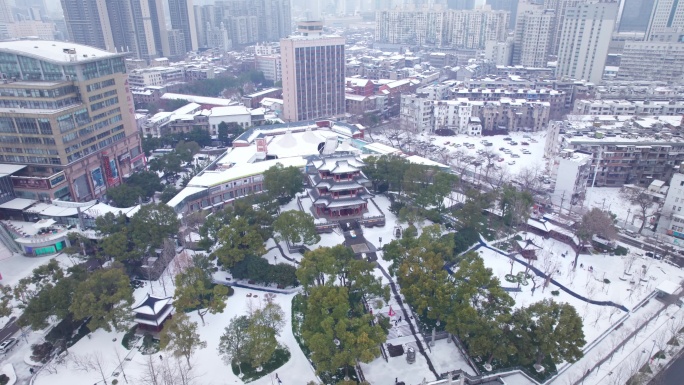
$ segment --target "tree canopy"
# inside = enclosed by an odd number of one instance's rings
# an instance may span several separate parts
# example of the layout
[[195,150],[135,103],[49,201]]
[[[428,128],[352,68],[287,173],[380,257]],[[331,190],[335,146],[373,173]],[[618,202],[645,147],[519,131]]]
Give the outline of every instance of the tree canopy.
[[347,288],[336,286],[318,286],[311,289],[307,299],[302,330],[302,335],[304,342],[311,352],[311,358],[318,372],[332,372],[342,367],[347,367],[355,365],[357,360],[368,363],[380,355],[379,344],[384,343],[387,333],[377,324],[371,325],[372,314],[359,314],[350,307]]
[[276,164],[264,172],[264,188],[273,199],[278,199],[281,204],[289,202],[297,193],[302,192],[304,188],[302,172],[295,166],[284,167],[280,164]]
[[165,323],[160,335],[160,348],[168,350],[176,357],[185,357],[189,368],[191,366],[190,359],[196,350],[207,347],[207,343],[201,340],[197,330],[198,326],[196,322],[191,321],[189,317],[183,312],[176,312],[172,318]]
[[192,310],[196,310],[204,326],[204,316],[208,312],[212,314],[222,313],[226,305],[226,301],[229,292],[228,288],[222,285],[215,285],[211,282],[211,278],[208,271],[196,266],[192,266],[176,276],[175,281],[174,305],[176,309],[188,311]]
[[109,268],[97,270],[77,286],[74,295],[70,308],[76,319],[84,319],[90,316],[89,327],[93,330],[100,327],[107,331],[122,331],[126,329],[126,324],[130,317],[130,307],[133,302],[133,291],[130,285],[129,279],[120,265],[116,264]]
[[273,224],[274,230],[278,233],[277,238],[279,241],[284,240],[293,245],[301,244],[310,245],[314,244],[320,241],[320,237],[317,233],[313,218],[314,217],[299,210],[289,210],[281,213]]
[[265,254],[264,240],[261,235],[257,224],[250,225],[247,219],[243,217],[234,218],[227,226],[218,231],[218,241],[219,245],[213,254],[217,256],[220,263],[227,268],[233,267],[235,263],[244,259],[247,255],[258,256]]

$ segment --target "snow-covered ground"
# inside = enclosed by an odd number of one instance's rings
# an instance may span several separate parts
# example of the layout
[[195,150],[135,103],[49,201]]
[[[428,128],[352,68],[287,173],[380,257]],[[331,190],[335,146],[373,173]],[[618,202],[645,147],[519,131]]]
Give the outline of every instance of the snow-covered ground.
[[[105,374],[109,382],[113,378],[111,374],[117,371],[118,362],[115,351],[119,352],[120,356],[130,358],[124,361],[124,370],[129,382],[142,384],[148,357],[139,353],[135,348],[129,351],[122,346],[121,341],[124,333],[109,333],[102,330],[97,330],[70,348],[70,353],[62,364],[56,365],[56,373],[42,371],[35,381],[35,385],[88,385],[101,382],[102,378],[98,370],[83,371],[78,369],[78,358],[92,357],[93,354],[101,354]],[[201,338],[208,343],[206,348],[198,350],[192,359],[193,371],[200,383],[210,385],[236,384],[243,383],[223,361],[217,351],[220,336],[232,317],[247,314],[250,306],[258,305],[263,299],[263,293],[235,287],[235,293],[227,301],[227,305],[223,313],[205,316],[206,325],[203,326],[196,312],[189,313],[190,318],[198,323]],[[274,299],[283,309],[287,323],[278,340],[290,350],[291,356],[290,360],[276,371],[284,384],[303,384],[316,379],[313,369],[294,339],[290,325],[292,295],[277,294]],[[272,380],[268,375],[251,383],[257,385],[270,385]],[[143,298],[147,291],[147,286],[136,290],[135,298]],[[161,352],[165,361],[172,358],[165,352]],[[156,362],[160,358],[156,355],[151,358]],[[120,374],[118,383],[122,383]]]
[[[542,248],[537,253],[538,259],[532,263],[537,268],[543,271],[553,272],[553,279],[580,296],[596,301],[611,301],[630,310],[653,293],[656,287],[664,281],[680,282],[684,277],[682,270],[664,262],[641,256],[642,252],[634,250],[627,256],[611,256],[604,254],[580,255],[578,262],[580,266],[574,272],[571,265],[575,255],[568,245],[552,239],[546,239],[530,234],[521,233],[524,239],[529,239]],[[516,302],[516,307],[522,307],[546,298],[552,299],[558,302],[566,302],[574,306],[583,319],[585,338],[588,344],[593,341],[626,313],[612,306],[593,305],[570,295],[552,283],[544,290],[542,280],[537,277],[537,290],[532,294],[533,283],[520,287],[521,291],[510,293]],[[487,248],[477,250],[485,263],[501,281],[503,287],[515,288],[518,284],[506,282],[504,276],[512,271],[513,276],[526,269],[516,261],[512,266],[509,258]],[[630,275],[625,276],[623,272],[631,262]],[[560,291],[558,296],[551,295],[551,291]],[[608,279],[611,283],[604,283],[604,279]]]

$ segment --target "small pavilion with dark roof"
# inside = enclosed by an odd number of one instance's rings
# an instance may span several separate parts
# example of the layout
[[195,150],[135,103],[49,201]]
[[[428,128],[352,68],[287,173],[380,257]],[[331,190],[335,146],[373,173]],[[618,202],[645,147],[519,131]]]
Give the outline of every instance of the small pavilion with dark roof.
[[147,294],[146,298],[139,304],[132,309],[135,315],[133,320],[138,324],[138,328],[150,331],[157,332],[161,331],[164,322],[171,317],[171,314],[173,310],[172,301],[172,297],[158,297]]

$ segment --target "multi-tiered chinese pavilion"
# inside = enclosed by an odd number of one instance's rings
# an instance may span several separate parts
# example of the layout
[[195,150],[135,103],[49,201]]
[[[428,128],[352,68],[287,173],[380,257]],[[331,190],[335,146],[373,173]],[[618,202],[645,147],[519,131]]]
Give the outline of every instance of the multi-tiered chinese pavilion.
[[367,187],[370,183],[361,170],[364,164],[360,159],[350,155],[338,156],[331,155],[319,157],[309,160],[307,167],[307,173],[311,187],[309,194],[313,202],[313,210],[317,216],[332,219],[342,219],[359,216],[368,211],[368,201],[373,195],[368,191]]

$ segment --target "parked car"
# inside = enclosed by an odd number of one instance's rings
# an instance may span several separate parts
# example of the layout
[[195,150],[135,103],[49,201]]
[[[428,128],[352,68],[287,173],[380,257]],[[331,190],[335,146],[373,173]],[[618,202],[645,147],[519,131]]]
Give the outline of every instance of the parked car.
[[655,254],[652,252],[646,252],[645,255],[646,256],[650,258],[653,258],[657,260],[661,260],[663,256],[656,253]]
[[520,158],[520,155],[516,154],[512,154],[511,157],[514,158]]
[[351,238],[356,238],[356,232],[353,230],[349,232]]
[[518,142],[514,141],[510,141],[509,144],[513,146],[518,145]]
[[527,142],[521,142],[521,145],[525,145],[526,146],[530,144]]
[[512,141],[512,138],[508,137],[506,137],[502,140],[507,141]]
[[11,350],[18,342],[18,340],[14,338],[9,338],[1,343],[0,346],[0,353],[5,354]]
[[508,165],[515,165],[516,163],[517,162],[513,160],[513,161],[508,162]]

